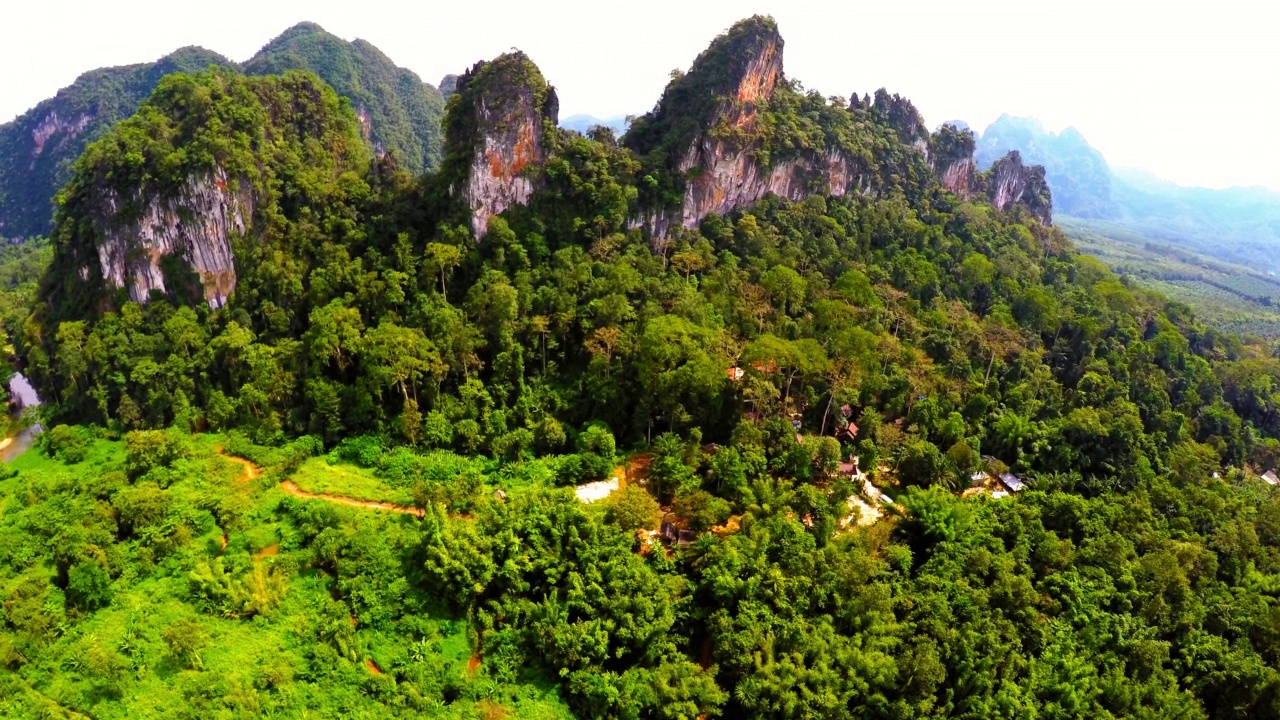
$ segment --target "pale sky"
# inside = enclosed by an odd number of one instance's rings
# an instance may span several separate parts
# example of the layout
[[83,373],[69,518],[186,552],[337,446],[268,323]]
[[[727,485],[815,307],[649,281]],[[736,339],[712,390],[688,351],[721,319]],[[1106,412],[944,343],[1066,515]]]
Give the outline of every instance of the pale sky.
[[872,92],[881,86],[912,99],[930,125],[961,118],[980,130],[1002,113],[1039,118],[1052,131],[1075,125],[1113,166],[1139,167],[1181,184],[1207,186],[1264,185],[1280,191],[1280,43],[1275,36],[1280,14],[1274,3],[1239,0],[968,1],[650,0],[640,3],[487,1],[406,4],[382,1],[219,0],[215,3],[63,0],[55,5],[25,0],[0,0],[0,122],[7,121],[95,67],[151,61],[183,45],[200,45],[241,62],[293,23],[311,19],[342,38],[364,38],[431,83],[515,46],[527,52],[559,92],[563,117],[577,113],[606,116],[647,111],[656,102],[672,68],[685,69],[710,40],[738,19],[761,12],[774,15],[784,36],[786,74],[827,95]]

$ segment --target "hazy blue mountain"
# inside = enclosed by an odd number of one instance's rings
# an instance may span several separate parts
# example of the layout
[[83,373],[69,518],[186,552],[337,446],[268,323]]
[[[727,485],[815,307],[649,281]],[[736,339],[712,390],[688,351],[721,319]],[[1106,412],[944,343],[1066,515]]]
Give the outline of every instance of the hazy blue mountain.
[[1010,150],[1018,150],[1028,163],[1044,164],[1057,215],[1116,222],[1149,237],[1215,257],[1263,270],[1280,272],[1280,194],[1263,188],[1210,189],[1179,186],[1141,170],[1112,169],[1101,153],[1090,145],[1080,132],[1071,127],[1057,134],[1046,131],[1036,119],[1002,116],[986,130],[977,142],[976,159],[982,169]]
[[1121,220],[1151,235],[1208,254],[1262,270],[1280,272],[1280,193],[1257,187],[1239,187],[1223,189],[1189,188],[1159,179],[1144,171],[1116,170],[1113,194],[1124,213]]
[[980,169],[985,169],[1012,150],[1018,150],[1027,164],[1044,166],[1053,197],[1056,212],[1077,217],[1110,219],[1118,216],[1119,211],[1112,194],[1112,179],[1109,167],[1100,152],[1093,148],[1077,130],[1069,128],[1058,134],[1050,133],[1035,119],[1010,117],[1006,113],[989,126],[978,141],[975,154]]
[[605,118],[599,118],[591,115],[578,114],[560,120],[560,126],[566,129],[584,133],[592,127],[600,125],[611,128],[619,136],[625,132],[628,126],[627,116],[621,115]]

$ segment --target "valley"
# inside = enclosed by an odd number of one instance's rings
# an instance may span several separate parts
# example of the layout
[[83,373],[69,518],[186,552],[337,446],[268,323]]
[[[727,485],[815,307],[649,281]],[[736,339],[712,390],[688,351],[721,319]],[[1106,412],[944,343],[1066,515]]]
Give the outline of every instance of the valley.
[[1241,335],[1254,335],[1267,340],[1280,339],[1280,278],[1262,268],[1236,265],[1224,260],[1201,255],[1172,243],[1143,235],[1125,226],[1105,221],[1058,217],[1058,223],[1081,251],[1098,258],[1119,275],[1133,277],[1139,285],[1186,305],[1207,323],[1220,330]]

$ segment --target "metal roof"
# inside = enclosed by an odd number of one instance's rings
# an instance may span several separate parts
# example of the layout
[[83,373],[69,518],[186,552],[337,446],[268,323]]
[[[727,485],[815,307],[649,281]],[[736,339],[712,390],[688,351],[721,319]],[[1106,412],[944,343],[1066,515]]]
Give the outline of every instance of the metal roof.
[[1010,473],[1004,473],[999,476],[999,478],[1004,485],[1014,492],[1018,492],[1025,489],[1025,484],[1021,479]]

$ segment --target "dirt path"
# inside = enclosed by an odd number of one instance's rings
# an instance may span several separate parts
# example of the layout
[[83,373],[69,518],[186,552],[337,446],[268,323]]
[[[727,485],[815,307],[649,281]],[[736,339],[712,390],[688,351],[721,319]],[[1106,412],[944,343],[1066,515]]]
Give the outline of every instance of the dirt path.
[[312,493],[301,489],[292,480],[287,480],[280,483],[280,488],[289,495],[306,499],[316,499],[342,505],[400,513],[423,517],[424,513],[422,509],[382,502],[370,501],[335,495]]
[[215,452],[221,457],[229,461],[242,466],[243,470],[242,474],[236,480],[237,484],[246,484],[259,476],[261,472],[259,468],[249,460],[239,457],[227,454],[221,445],[215,448]]
[[280,553],[280,547],[279,543],[275,543],[259,550],[253,554],[253,559],[255,563],[262,562],[265,558],[275,556]]

